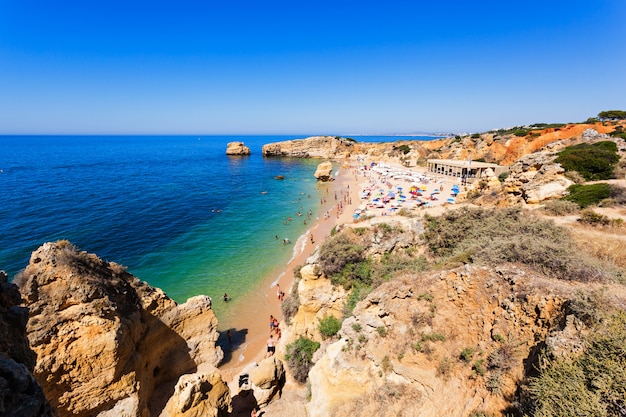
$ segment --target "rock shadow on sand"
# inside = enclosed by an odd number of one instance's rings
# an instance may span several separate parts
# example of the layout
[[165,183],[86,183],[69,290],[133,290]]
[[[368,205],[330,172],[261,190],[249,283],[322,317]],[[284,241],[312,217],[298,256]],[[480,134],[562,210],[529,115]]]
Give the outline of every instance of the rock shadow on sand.
[[243,345],[244,345],[247,337],[248,332],[248,328],[240,329],[230,328],[225,331],[221,331],[216,345],[220,346],[224,354],[221,364],[226,364],[230,362],[233,358],[235,351]]

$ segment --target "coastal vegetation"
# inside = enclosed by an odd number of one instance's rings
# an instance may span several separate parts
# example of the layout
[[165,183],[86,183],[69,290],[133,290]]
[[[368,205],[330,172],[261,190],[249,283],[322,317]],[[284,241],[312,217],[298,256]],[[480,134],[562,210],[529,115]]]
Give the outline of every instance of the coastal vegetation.
[[313,364],[312,359],[314,353],[320,348],[320,343],[305,337],[301,336],[295,341],[286,346],[286,351],[285,358],[291,371],[292,375],[296,381],[303,383],[307,380],[309,371]]
[[593,205],[597,205],[604,200],[611,197],[611,187],[606,183],[598,183],[596,184],[590,184],[586,185],[580,184],[573,184],[568,189],[569,194],[563,198],[564,200],[572,202],[583,208]]
[[555,161],[560,164],[566,171],[576,171],[584,178],[589,181],[596,180],[604,180],[613,178],[613,172],[620,158],[618,152],[617,145],[611,141],[602,141],[591,144],[583,143],[568,147],[561,151]]
[[613,121],[618,120],[626,120],[626,111],[620,110],[610,110],[606,111],[603,111],[598,114],[598,119],[603,120],[601,121],[609,120]]
[[581,253],[577,250],[567,230],[550,221],[542,220],[518,208],[498,209],[482,209],[464,208],[444,213],[438,217],[427,216],[424,237],[436,263],[443,267],[449,267],[465,263],[477,263],[489,265],[496,265],[506,262],[526,264],[558,279],[587,282],[594,281],[610,282],[621,279],[621,272],[606,267],[592,257]]
[[[593,322],[592,329],[584,341],[586,348],[581,355],[554,356],[545,351],[538,376],[531,378],[528,388],[529,400],[524,406],[524,410],[533,410],[532,416],[564,417],[573,415],[598,416],[623,416],[626,409],[626,347],[626,312],[619,310]],[[592,307],[594,316],[603,310],[599,304]]]
[[331,338],[336,335],[339,331],[341,327],[341,321],[333,316],[331,315],[327,315],[320,319],[319,322],[318,329],[322,335],[323,338]]

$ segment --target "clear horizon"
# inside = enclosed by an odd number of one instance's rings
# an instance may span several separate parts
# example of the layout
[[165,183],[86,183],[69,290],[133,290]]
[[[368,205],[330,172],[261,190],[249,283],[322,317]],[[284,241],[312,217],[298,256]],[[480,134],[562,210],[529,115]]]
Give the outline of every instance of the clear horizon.
[[169,2],[143,1],[92,3],[0,0],[0,135],[298,135],[302,134],[359,135],[403,135],[448,132],[478,132],[525,124],[581,122],[605,110],[626,108],[626,58],[624,53],[626,2],[620,0],[527,2],[457,2],[361,1],[317,2],[315,6],[278,1],[268,5],[248,1],[220,3],[189,1],[174,5]]

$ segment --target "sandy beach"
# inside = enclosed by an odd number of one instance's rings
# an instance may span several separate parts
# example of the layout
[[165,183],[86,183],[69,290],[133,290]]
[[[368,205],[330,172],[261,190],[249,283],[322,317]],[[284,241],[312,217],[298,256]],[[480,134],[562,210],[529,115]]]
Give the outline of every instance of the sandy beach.
[[[253,362],[258,362],[264,358],[266,353],[266,342],[270,333],[269,318],[271,314],[282,323],[281,303],[277,295],[277,283],[283,292],[289,293],[294,279],[293,271],[295,267],[306,264],[306,260],[329,235],[333,227],[343,224],[358,224],[364,221],[371,222],[391,220],[402,209],[426,213],[437,214],[446,209],[454,193],[452,187],[457,183],[456,179],[448,179],[429,176],[423,169],[415,168],[411,169],[391,164],[360,160],[337,163],[335,181],[323,184],[320,214],[308,232],[292,243],[294,250],[294,255],[277,279],[276,275],[266,277],[250,295],[238,306],[238,317],[231,326],[232,343],[227,342],[226,329],[221,329],[220,344],[223,348],[225,355],[224,362],[220,367],[225,381],[231,383],[244,367]],[[419,197],[415,195],[408,196],[410,188],[416,186],[414,174],[421,178]],[[396,194],[383,204],[381,200],[383,195],[388,196],[390,192]],[[425,204],[418,204],[420,200]]]

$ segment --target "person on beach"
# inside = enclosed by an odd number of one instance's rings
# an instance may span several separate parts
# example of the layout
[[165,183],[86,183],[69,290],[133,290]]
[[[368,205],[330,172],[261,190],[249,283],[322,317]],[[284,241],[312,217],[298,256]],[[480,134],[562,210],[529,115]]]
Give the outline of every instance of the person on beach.
[[280,301],[281,296],[281,292],[280,285],[278,284],[276,284],[277,292],[277,297]]
[[270,327],[270,334],[274,329],[274,324],[276,319],[272,316],[274,315],[270,315],[269,323]]
[[270,333],[270,335],[267,341],[267,353],[266,357],[268,357],[272,356],[275,352],[275,343],[272,335]]
[[229,298],[226,292],[225,294],[224,292],[223,299],[225,302],[229,301]]

